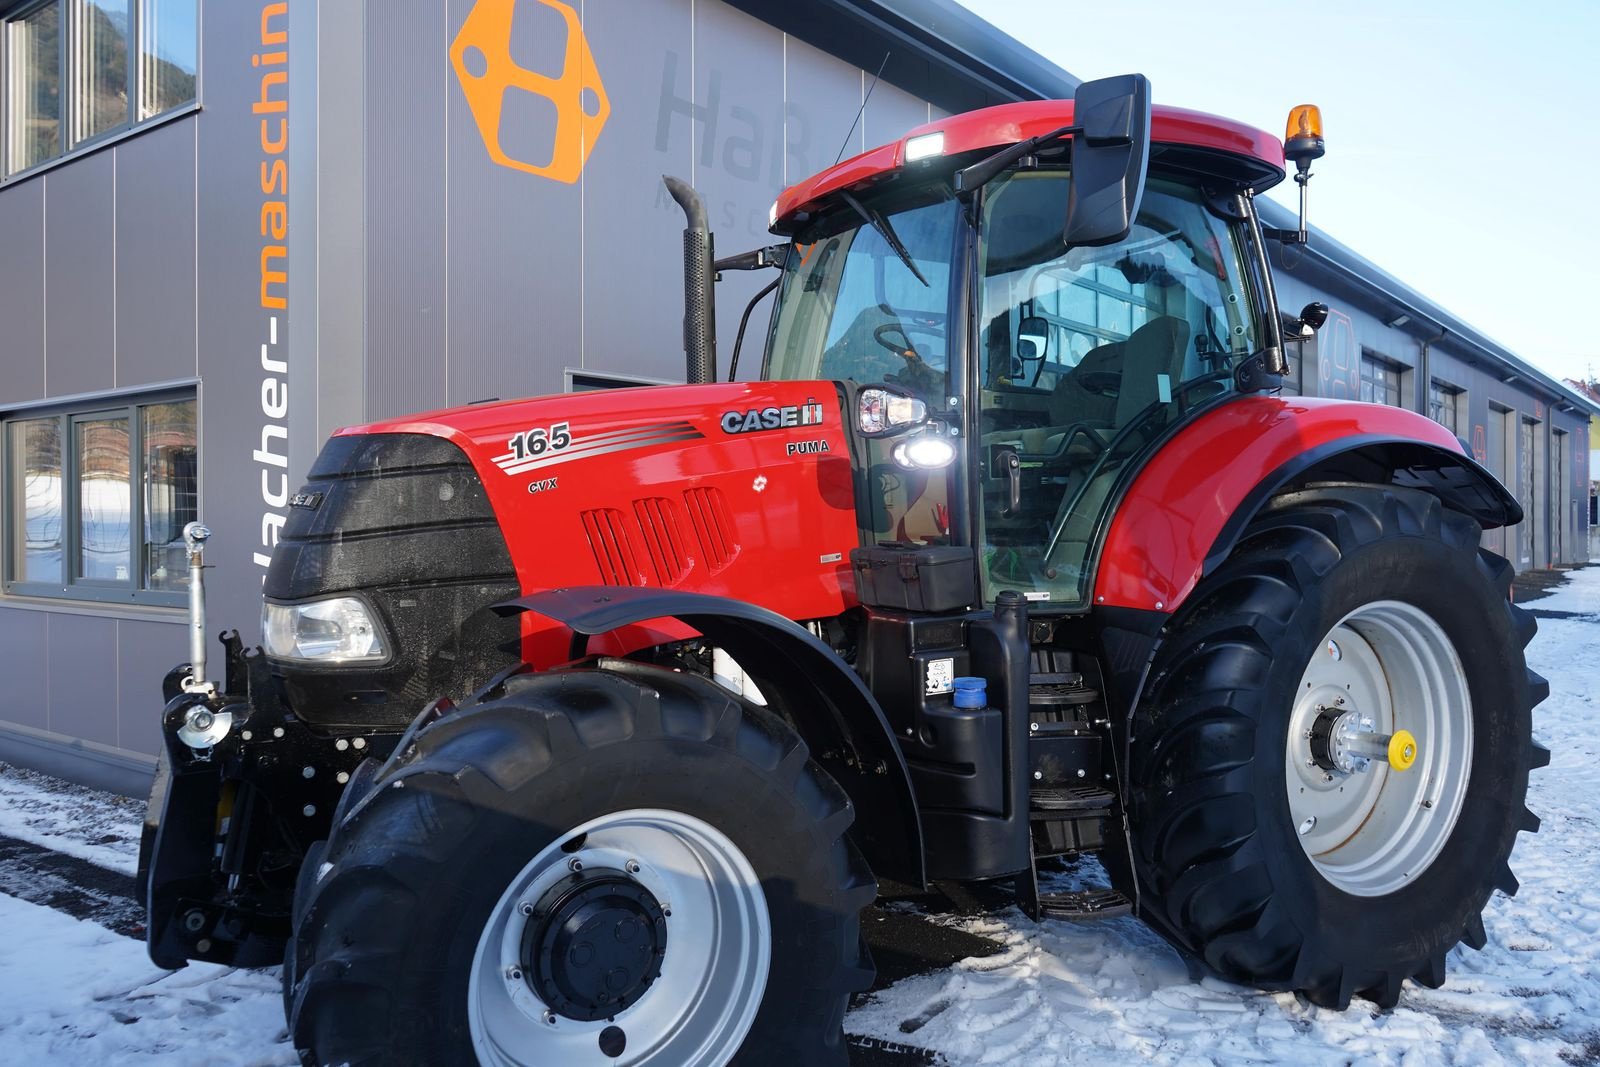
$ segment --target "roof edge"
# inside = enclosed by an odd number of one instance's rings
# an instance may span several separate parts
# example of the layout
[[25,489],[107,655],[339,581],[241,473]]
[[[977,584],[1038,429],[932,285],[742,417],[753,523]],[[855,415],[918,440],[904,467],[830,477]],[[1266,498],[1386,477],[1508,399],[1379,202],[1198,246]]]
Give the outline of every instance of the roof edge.
[[725,0],[730,6],[761,20],[806,43],[871,73],[882,69],[883,80],[953,113],[1013,101],[1038,98],[1070,98],[1081,80],[952,0]]

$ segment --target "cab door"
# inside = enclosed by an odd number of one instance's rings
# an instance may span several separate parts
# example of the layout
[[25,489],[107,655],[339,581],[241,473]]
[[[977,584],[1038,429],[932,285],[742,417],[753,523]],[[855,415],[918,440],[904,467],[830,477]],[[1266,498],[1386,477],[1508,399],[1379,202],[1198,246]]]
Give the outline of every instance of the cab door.
[[1156,440],[1188,413],[1233,391],[1233,367],[1257,349],[1257,325],[1237,227],[1210,211],[1198,188],[1153,176],[1147,184],[1138,218],[1126,240],[1112,246],[1063,248],[1060,225],[1067,193],[1066,169],[1018,171],[992,184],[983,199],[977,273],[980,312],[976,363],[979,429],[979,567],[985,600],[1003,589],[1021,589],[1030,599],[1069,609],[1085,606],[1092,583],[1093,544],[1119,484]]

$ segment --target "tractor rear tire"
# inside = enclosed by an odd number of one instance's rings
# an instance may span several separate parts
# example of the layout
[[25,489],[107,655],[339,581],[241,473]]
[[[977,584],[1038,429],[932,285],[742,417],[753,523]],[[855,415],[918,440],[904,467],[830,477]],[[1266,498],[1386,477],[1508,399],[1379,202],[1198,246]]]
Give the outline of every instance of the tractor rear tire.
[[[1548,763],[1548,753],[1531,741],[1531,709],[1548,694],[1548,683],[1527,669],[1523,650],[1537,628],[1532,617],[1507,599],[1513,570],[1506,560],[1479,548],[1480,525],[1421,491],[1357,485],[1323,485],[1279,495],[1254,519],[1229,558],[1201,583],[1171,621],[1131,728],[1129,812],[1140,912],[1159,932],[1228,981],[1302,993],[1316,1005],[1345,1009],[1354,993],[1392,1008],[1407,977],[1436,989],[1445,979],[1445,956],[1459,942],[1484,947],[1483,910],[1493,890],[1516,892],[1508,861],[1518,831],[1536,831],[1540,822],[1524,805],[1529,770]],[[1416,733],[1415,766],[1375,761],[1330,766],[1328,730],[1350,710],[1356,715],[1344,729]]]
[[874,879],[847,836],[854,809],[785,722],[699,678],[648,666],[515,676],[484,700],[423,727],[333,828],[317,870],[305,882],[291,947],[290,1033],[306,1062],[388,1065],[523,1064],[545,1067],[619,1062],[677,1063],[846,1064],[842,1022],[848,996],[869,986],[873,972],[859,934],[859,913],[876,895]]

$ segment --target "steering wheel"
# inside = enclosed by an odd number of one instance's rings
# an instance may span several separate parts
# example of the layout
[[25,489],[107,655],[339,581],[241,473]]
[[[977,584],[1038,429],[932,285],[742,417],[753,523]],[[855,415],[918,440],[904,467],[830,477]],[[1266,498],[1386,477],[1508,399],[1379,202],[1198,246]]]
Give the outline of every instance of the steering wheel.
[[[923,333],[935,338],[943,338],[944,332],[941,326],[917,323],[904,324],[898,322],[882,324],[873,330],[873,339],[880,345],[911,364],[924,364],[925,361],[911,340],[911,333]],[[890,340],[891,335],[898,335],[899,343]]]

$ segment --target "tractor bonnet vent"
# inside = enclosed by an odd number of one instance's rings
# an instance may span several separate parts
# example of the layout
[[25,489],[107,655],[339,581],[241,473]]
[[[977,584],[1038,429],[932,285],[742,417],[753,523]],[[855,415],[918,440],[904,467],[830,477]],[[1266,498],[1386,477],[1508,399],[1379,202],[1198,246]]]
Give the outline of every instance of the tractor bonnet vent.
[[647,584],[640,572],[627,530],[624,512],[616,509],[604,508],[581,512],[581,519],[602,580],[606,585],[627,586]]
[[737,555],[740,548],[724,495],[720,489],[713,487],[687,489],[683,495],[686,508],[706,565],[712,574],[722,571]]
[[[733,561],[740,549],[724,495],[715,487],[689,489],[683,495],[683,504],[666,497],[639,498],[632,502],[634,526],[621,509],[602,508],[579,513],[602,583],[614,585],[673,587],[682,583],[698,561],[708,574],[717,574]],[[636,552],[632,538],[640,537],[643,549]]]
[[672,500],[657,497],[634,500],[634,511],[659,584],[664,587],[678,584],[691,564],[686,555],[678,508]]

